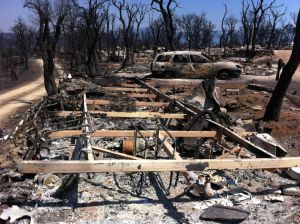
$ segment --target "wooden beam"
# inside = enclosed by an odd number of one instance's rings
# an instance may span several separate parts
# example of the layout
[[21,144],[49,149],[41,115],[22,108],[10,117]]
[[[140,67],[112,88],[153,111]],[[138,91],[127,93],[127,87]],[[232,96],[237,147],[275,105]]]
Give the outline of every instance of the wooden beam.
[[[131,93],[123,95],[125,96],[135,98],[146,98],[153,99],[157,98],[157,95],[153,94],[137,93]],[[119,94],[114,94],[117,95]]]
[[117,87],[103,87],[104,89],[108,91],[119,92],[130,92],[143,93],[148,92],[148,89],[142,88],[133,88]]
[[[142,102],[136,101],[138,102],[134,102],[134,105],[138,107],[138,106],[142,106],[155,107],[167,106],[170,104],[167,102]],[[89,99],[91,100],[87,100],[87,105],[114,105],[118,103],[110,100],[104,100],[96,99],[98,100],[93,100]]]
[[27,161],[22,161],[17,163],[18,172],[25,173],[84,173],[93,172],[97,173],[102,172],[146,172],[175,171],[180,172],[222,169],[227,169],[231,170],[240,169],[264,169],[287,168],[300,166],[300,157],[286,157],[284,158],[279,158],[233,159],[221,159],[173,160],[105,160],[83,161],[39,161],[35,160]]
[[[136,112],[120,112],[110,111],[108,112],[104,111],[90,110],[88,112],[94,115],[105,116],[115,118],[165,118],[180,119],[184,119],[186,118],[186,114],[169,113],[151,112],[144,111]],[[72,114],[75,115],[79,115],[83,113],[80,111],[51,111],[48,113],[57,117],[64,117]]]
[[[135,131],[131,130],[97,130],[94,132],[90,133],[91,137],[134,137],[135,135]],[[172,136],[175,137],[196,138],[200,138],[204,137],[209,138],[214,138],[216,135],[216,131],[169,131]],[[53,131],[50,133],[45,137],[52,138],[58,138],[66,136],[78,136],[85,133],[80,130],[66,130],[64,131]],[[155,136],[156,132],[155,130],[151,130],[147,131],[141,131],[142,135],[146,137],[151,137]],[[159,131],[160,135],[164,136],[168,134],[164,131]]]
[[141,85],[129,83],[121,83],[122,88],[123,87],[136,88],[140,88],[141,86]]
[[[141,99],[139,98],[150,99],[154,99],[158,97],[156,94],[138,93],[129,93],[121,95],[124,96],[134,98]],[[171,97],[173,99],[181,99],[186,96],[190,96],[192,94],[184,93],[180,93],[182,94],[172,95],[168,96]],[[110,93],[110,95],[115,96],[119,96],[120,93]]]

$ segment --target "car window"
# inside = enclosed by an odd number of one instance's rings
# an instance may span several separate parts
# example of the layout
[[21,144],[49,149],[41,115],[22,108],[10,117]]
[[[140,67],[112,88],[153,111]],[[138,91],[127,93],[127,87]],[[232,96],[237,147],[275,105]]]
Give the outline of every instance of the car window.
[[208,61],[204,58],[199,55],[190,55],[191,59],[191,62],[194,63],[207,63]]
[[170,60],[170,55],[162,55],[158,56],[158,57],[156,61],[159,62],[169,62]]
[[188,63],[189,62],[188,57],[187,55],[174,55],[173,62],[176,63]]

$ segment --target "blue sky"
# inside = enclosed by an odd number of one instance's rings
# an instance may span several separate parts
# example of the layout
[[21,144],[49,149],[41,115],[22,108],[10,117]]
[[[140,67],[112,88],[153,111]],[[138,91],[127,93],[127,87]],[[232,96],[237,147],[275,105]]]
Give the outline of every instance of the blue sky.
[[[220,22],[222,18],[224,12],[224,8],[223,4],[226,3],[228,7],[228,13],[235,15],[238,19],[240,18],[241,4],[242,0],[180,0],[180,8],[177,9],[176,14],[182,14],[190,12],[199,13],[203,11],[206,12],[208,19],[212,21],[216,25],[216,29],[220,29]],[[28,13],[28,9],[24,9],[23,6],[24,0],[0,0],[0,29],[4,32],[10,32],[10,28],[13,24],[16,19],[20,16],[27,19]],[[293,12],[297,12],[300,8],[300,0],[277,0],[277,4],[283,4],[287,6],[287,15]],[[151,2],[151,0],[140,0],[143,2]],[[272,0],[266,0],[266,2],[270,2]],[[287,18],[290,19],[288,15]]]

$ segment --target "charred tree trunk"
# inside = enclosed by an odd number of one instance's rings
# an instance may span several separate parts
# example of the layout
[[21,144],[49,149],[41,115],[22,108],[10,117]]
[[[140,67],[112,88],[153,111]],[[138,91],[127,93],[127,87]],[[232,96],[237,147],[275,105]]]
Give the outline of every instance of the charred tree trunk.
[[54,59],[55,51],[54,53],[53,45],[51,42],[50,32],[49,27],[49,20],[46,19],[44,22],[44,28],[43,33],[39,34],[43,36],[39,43],[40,44],[40,48],[43,53],[43,58],[42,56],[43,61],[44,75],[44,82],[46,91],[49,96],[57,94],[57,87],[55,82],[55,78],[54,69],[55,68]]
[[284,97],[289,85],[296,70],[300,62],[300,11],[299,9],[298,16],[296,27],[296,34],[294,38],[294,44],[293,48],[292,53],[289,60],[286,65],[283,69],[281,76],[276,86],[273,94],[267,106],[264,116],[263,120],[266,121],[279,121],[281,109]]
[[228,5],[224,4],[225,10],[222,20],[221,25],[222,35],[220,36],[219,43],[219,47],[221,48],[223,46],[224,42],[225,35],[226,31],[225,29],[224,22],[226,18],[227,12],[227,6]]
[[55,67],[53,58],[52,53],[53,52],[47,52],[46,58],[43,59],[44,77],[44,82],[45,88],[49,96],[57,94],[58,90],[55,82],[55,78],[54,71]]

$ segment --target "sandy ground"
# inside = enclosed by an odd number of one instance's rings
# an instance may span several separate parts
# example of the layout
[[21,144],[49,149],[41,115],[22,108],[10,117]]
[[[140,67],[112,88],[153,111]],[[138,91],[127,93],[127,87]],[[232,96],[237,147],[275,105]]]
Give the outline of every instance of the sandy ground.
[[11,118],[18,112],[23,111],[36,101],[46,94],[44,87],[43,79],[42,60],[40,59],[34,59],[29,61],[29,69],[23,73],[19,80],[15,82],[9,81],[5,83],[0,84],[0,128],[7,128],[11,122]]
[[[282,58],[286,64],[286,62],[287,62],[291,54],[291,50],[275,50],[274,52],[276,57]],[[298,70],[297,68],[296,72],[293,77],[293,81],[295,81],[299,83],[300,85],[300,66],[298,66]]]

